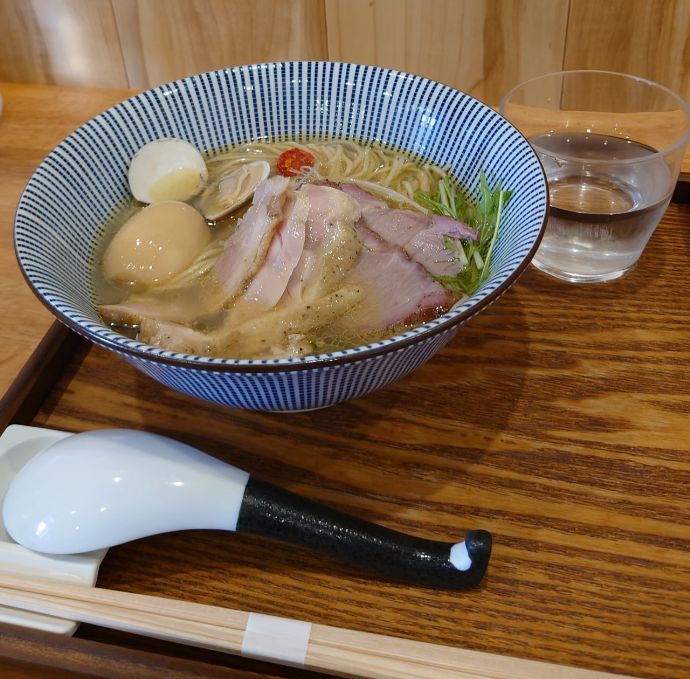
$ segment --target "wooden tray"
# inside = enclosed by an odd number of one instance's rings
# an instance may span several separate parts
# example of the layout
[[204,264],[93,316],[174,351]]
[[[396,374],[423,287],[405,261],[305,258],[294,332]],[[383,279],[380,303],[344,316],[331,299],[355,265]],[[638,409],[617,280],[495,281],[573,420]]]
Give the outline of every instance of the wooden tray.
[[[108,427],[136,427],[173,436],[282,486],[384,525],[435,539],[454,540],[468,528],[486,528],[494,534],[495,549],[485,583],[473,592],[440,592],[382,580],[302,550],[255,537],[193,530],[149,538],[111,549],[97,581],[102,587],[167,596],[499,654],[646,677],[684,677],[690,664],[690,358],[689,206],[672,205],[637,268],[622,280],[604,286],[570,286],[553,281],[531,268],[508,294],[468,324],[440,354],[414,374],[369,397],[321,411],[279,415],[226,410],[184,397],[155,383],[112,354],[81,341],[55,324],[0,405],[0,420],[74,431]],[[130,636],[83,625],[72,639],[60,640],[25,631],[2,632],[0,659],[98,676],[151,676],[162,676],[173,667],[179,676],[284,677],[309,676],[306,672]]]

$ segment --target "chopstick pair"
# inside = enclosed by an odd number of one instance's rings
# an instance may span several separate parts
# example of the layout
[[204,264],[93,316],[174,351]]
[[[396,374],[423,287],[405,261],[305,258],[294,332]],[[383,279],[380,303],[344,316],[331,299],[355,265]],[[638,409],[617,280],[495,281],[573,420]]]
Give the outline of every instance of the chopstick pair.
[[136,594],[0,573],[0,604],[164,640],[271,661],[344,676],[377,679],[546,679],[557,676],[561,679],[624,679],[622,676],[460,649],[322,625],[148,595]]

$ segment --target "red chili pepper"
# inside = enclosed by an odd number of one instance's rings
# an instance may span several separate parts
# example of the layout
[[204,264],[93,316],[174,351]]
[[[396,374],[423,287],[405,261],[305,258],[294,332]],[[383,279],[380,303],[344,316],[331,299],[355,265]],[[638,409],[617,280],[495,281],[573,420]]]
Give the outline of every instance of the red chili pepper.
[[313,154],[299,148],[295,147],[281,153],[277,161],[277,169],[280,174],[284,176],[294,176],[302,173],[302,169],[306,167],[314,167],[316,160]]

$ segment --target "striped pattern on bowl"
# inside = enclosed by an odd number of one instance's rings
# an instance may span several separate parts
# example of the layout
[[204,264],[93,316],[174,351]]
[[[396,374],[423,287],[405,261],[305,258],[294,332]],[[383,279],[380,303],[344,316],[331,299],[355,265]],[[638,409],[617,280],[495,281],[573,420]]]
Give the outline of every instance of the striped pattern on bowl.
[[[327,62],[286,62],[245,66],[201,74],[151,89],[102,113],[67,137],[38,167],[21,197],[15,220],[15,245],[19,263],[34,291],[62,321],[91,340],[118,353],[147,374],[176,390],[218,403],[261,410],[295,410],[325,406],[368,393],[412,371],[442,347],[462,323],[505,292],[531,259],[540,239],[548,207],[547,188],[541,165],[526,140],[492,109],[464,93],[425,78],[383,68]],[[338,138],[381,142],[447,168],[472,196],[477,196],[480,170],[514,194],[505,211],[488,279],[481,289],[444,316],[396,337],[361,347],[322,355],[295,358],[256,360],[218,359],[170,352],[137,342],[111,330],[96,314],[94,277],[99,243],[107,224],[130,200],[126,173],[133,154],[146,142],[168,137],[183,138],[205,152],[220,151],[250,141],[314,140]]]

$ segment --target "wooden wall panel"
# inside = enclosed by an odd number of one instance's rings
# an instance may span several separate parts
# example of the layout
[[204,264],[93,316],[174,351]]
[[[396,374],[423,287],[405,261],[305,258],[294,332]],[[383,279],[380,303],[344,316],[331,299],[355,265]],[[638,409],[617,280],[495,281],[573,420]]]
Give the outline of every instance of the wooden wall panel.
[[517,82],[545,72],[562,70],[569,0],[326,0],[329,53],[331,59],[380,65],[418,73],[457,87],[491,104],[497,104],[504,93]]
[[512,84],[535,75],[565,68],[595,68],[636,73],[664,83],[688,99],[690,95],[690,0],[0,0],[0,25],[4,30],[0,46],[0,80],[110,87],[128,86],[143,88],[203,70],[258,61],[293,59],[327,59],[371,63],[411,71],[454,85],[495,106]]
[[127,83],[118,36],[110,0],[0,0],[0,24],[2,31],[0,42],[0,80],[15,82],[48,83],[110,87],[125,87]]
[[649,78],[669,87],[686,98],[690,98],[690,0],[571,0],[564,67],[611,70],[629,73]]
[[326,59],[327,53],[323,0],[112,0],[128,75],[130,87],[143,88],[202,71],[242,64],[292,59]]

